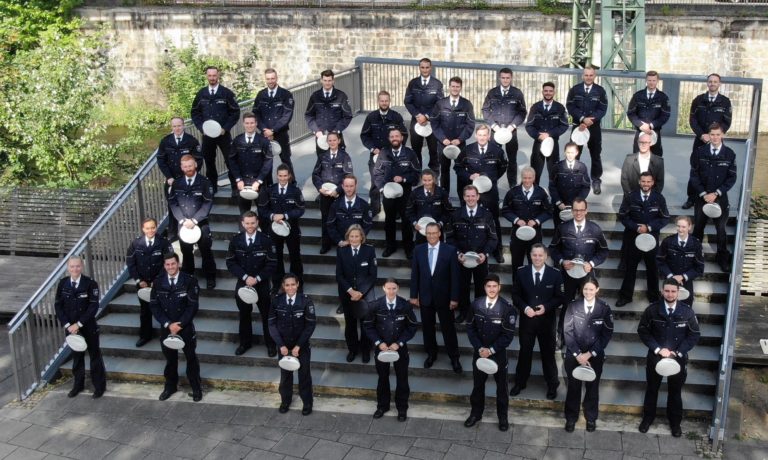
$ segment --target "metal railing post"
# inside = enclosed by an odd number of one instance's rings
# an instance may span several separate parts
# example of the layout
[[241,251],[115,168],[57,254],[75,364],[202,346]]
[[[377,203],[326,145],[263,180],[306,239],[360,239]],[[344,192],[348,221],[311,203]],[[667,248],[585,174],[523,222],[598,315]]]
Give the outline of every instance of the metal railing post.
[[136,180],[137,193],[138,211],[139,221],[140,221],[147,217],[145,212],[144,197],[142,181],[138,177]]

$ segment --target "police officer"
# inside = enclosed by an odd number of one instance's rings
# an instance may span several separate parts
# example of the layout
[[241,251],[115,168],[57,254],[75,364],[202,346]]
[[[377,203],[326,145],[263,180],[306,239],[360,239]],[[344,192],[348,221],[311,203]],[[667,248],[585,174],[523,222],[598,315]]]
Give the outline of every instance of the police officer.
[[295,177],[291,160],[291,153],[289,127],[293,116],[294,106],[294,99],[290,91],[278,85],[278,76],[276,70],[268,67],[265,71],[265,79],[266,87],[257,93],[252,110],[256,117],[258,125],[262,127],[262,135],[270,141],[275,141],[280,145],[281,151],[279,155],[281,163],[289,166],[291,175]]
[[686,302],[689,306],[693,307],[694,297],[693,280],[704,275],[704,262],[702,246],[700,240],[690,234],[692,222],[689,216],[678,216],[675,220],[677,233],[666,238],[661,242],[657,256],[658,267],[662,278],[666,279],[673,278],[691,294]]
[[[402,136],[401,144],[405,144],[408,138],[408,132],[405,127],[403,118],[396,110],[390,110],[390,104],[391,98],[389,92],[381,90],[377,96],[379,110],[368,113],[362,126],[360,137],[363,144],[370,153],[368,164],[370,176],[374,177],[374,165],[382,149],[390,145],[389,138],[390,131],[394,129],[399,130]],[[371,210],[373,215],[378,215],[381,209],[381,202],[380,191],[372,180],[369,194]],[[420,155],[415,155],[420,169],[421,161]]]
[[508,415],[508,405],[509,399],[508,392],[507,371],[508,365],[507,348],[511,343],[514,337],[514,331],[517,320],[517,311],[511,303],[499,295],[501,286],[498,275],[488,274],[485,279],[484,290],[486,295],[475,299],[471,306],[471,319],[467,326],[467,335],[473,349],[473,389],[470,397],[471,413],[464,423],[464,427],[473,427],[482,417],[485,406],[485,384],[489,375],[478,369],[476,362],[480,357],[494,360],[498,366],[498,370],[494,375],[496,386],[496,402],[499,430],[503,432],[509,430]]
[[411,116],[410,131],[411,147],[419,160],[419,168],[423,166],[422,157],[423,144],[426,139],[429,157],[428,167],[436,173],[440,170],[440,160],[438,156],[437,141],[434,132],[425,138],[417,134],[414,129],[416,124],[426,125],[429,121],[437,101],[444,97],[443,83],[432,75],[432,61],[427,58],[422,58],[419,63],[419,76],[410,81],[405,91],[404,104]]
[[[714,123],[718,123],[722,130],[723,134],[727,133],[731,125],[732,119],[732,105],[730,99],[719,92],[721,84],[721,75],[712,72],[707,78],[707,92],[699,95],[692,102],[689,114],[689,124],[695,135],[692,151],[692,155],[697,149],[710,142],[709,127]],[[695,195],[689,182],[688,187],[688,199],[683,206],[683,209],[688,209],[694,206]]]
[[[496,232],[492,214],[479,203],[479,193],[476,187],[468,184],[464,189],[463,193],[465,205],[455,210],[448,229],[447,242],[457,248],[459,261],[461,265],[459,311],[456,321],[460,323],[470,319],[470,285],[473,279],[475,298],[482,296],[484,291],[483,284],[489,271],[487,260],[490,254],[495,253],[498,243],[498,236]],[[477,267],[473,268],[464,267],[465,258],[464,253],[472,251],[478,254],[479,258]]]
[[556,398],[559,384],[555,354],[556,345],[553,333],[556,321],[556,310],[563,302],[562,277],[560,271],[546,264],[548,252],[545,246],[536,242],[530,249],[531,265],[516,269],[511,296],[513,303],[520,313],[520,325],[519,332],[520,350],[515,375],[515,383],[510,392],[510,396],[516,396],[525,388],[530,375],[534,343],[538,340],[543,373],[547,386],[546,398],[551,400]]
[[[127,251],[126,264],[131,278],[135,281],[137,289],[147,288],[152,286],[153,281],[163,270],[164,255],[174,251],[168,240],[157,234],[157,221],[153,218],[147,218],[142,221],[141,229],[143,234],[132,241]],[[139,298],[140,308],[140,320],[139,339],[136,343],[136,347],[141,347],[150,341],[153,335],[152,316],[149,303]]]
[[258,215],[260,221],[275,223],[285,222],[290,225],[290,233],[284,237],[275,233],[270,224],[269,235],[275,245],[277,265],[273,275],[273,289],[277,289],[281,283],[285,274],[283,251],[284,245],[288,248],[291,272],[297,279],[301,287],[303,282],[303,264],[301,258],[301,232],[299,222],[305,211],[305,204],[302,192],[295,183],[290,171],[290,166],[282,163],[277,169],[277,183],[272,185],[263,193],[259,197]]
[[[536,173],[532,167],[523,167],[521,174],[521,183],[508,191],[504,198],[501,215],[513,224],[513,231],[511,232],[510,247],[512,258],[512,268],[521,267],[524,259],[528,254],[528,263],[532,263],[529,255],[531,246],[542,241],[541,224],[552,217],[549,197],[543,188],[535,184]],[[536,232],[535,237],[527,242],[517,238],[516,229],[523,226],[529,226],[534,228]]]
[[[472,103],[460,95],[463,83],[460,77],[456,76],[449,79],[449,96],[441,99],[435,104],[431,118],[433,132],[439,144],[439,152],[442,154],[444,147],[451,145],[456,146],[463,150],[467,140],[473,135],[475,124],[474,109]],[[440,159],[440,184],[446,191],[450,191],[450,178],[451,160],[441,154]],[[457,195],[462,196],[462,189],[457,188]]]
[[[272,182],[273,157],[269,140],[257,131],[257,117],[252,113],[247,113],[243,115],[244,132],[233,139],[229,164],[231,172],[235,179],[237,192],[241,191],[246,187],[250,187],[259,192],[262,186],[268,187]],[[238,206],[241,213],[251,209],[252,201],[238,196]]]
[[154,317],[161,325],[161,348],[166,360],[164,372],[165,383],[163,392],[159,396],[159,401],[165,401],[178,390],[178,350],[167,348],[163,342],[169,335],[178,335],[184,342],[183,350],[186,362],[186,376],[192,390],[189,395],[196,403],[202,399],[202,392],[199,361],[196,352],[196,335],[193,321],[199,307],[199,288],[196,278],[179,270],[179,257],[174,253],[169,253],[164,256],[164,272],[154,280],[152,288],[150,306]]
[[[582,284],[581,290],[583,298],[569,302],[565,319],[565,341],[564,366],[566,373],[568,386],[564,409],[566,421],[565,428],[566,432],[573,432],[579,416],[579,406],[582,402],[588,432],[595,432],[599,405],[599,385],[605,359],[605,350],[612,337],[614,325],[612,313],[609,305],[597,296],[599,285],[596,278],[588,276]],[[597,378],[591,382],[583,382],[586,389],[582,401],[582,381],[573,377],[573,369],[584,364],[592,368]]]
[[636,152],[626,156],[621,170],[621,184],[624,194],[628,194],[631,192],[639,189],[639,182],[641,173],[648,172],[652,174],[654,181],[654,190],[662,193],[664,188],[665,170],[663,158],[651,152],[651,136],[643,132],[640,132],[636,141]]
[[[213,187],[207,178],[197,173],[195,159],[190,155],[185,155],[181,160],[181,169],[185,175],[176,179],[172,185],[168,200],[171,211],[182,227],[193,228],[196,224],[201,230],[201,238],[197,243],[202,259],[202,268],[207,280],[207,289],[214,289],[216,285],[216,266],[212,251],[212,239],[208,219],[213,203]],[[183,257],[182,270],[186,273],[194,276],[195,266],[193,251],[194,245],[181,241],[180,245]]]
[[[587,220],[587,204],[586,200],[578,198],[574,200],[572,209],[574,217],[573,221],[562,223],[555,229],[555,233],[549,247],[552,260],[566,271],[564,275],[564,307],[568,306],[571,301],[575,299],[581,281],[570,276],[567,271],[574,267],[574,259],[580,259],[584,262],[583,267],[587,274],[593,272],[594,268],[603,263],[608,255],[608,245],[602,230],[597,223]],[[558,328],[558,335],[562,341],[564,318],[566,313],[565,308],[560,312],[560,322]],[[597,276],[593,273],[593,277]]]
[[[506,161],[504,153],[498,144],[490,142],[490,128],[484,124],[479,124],[475,132],[476,143],[468,145],[456,160],[454,168],[457,178],[457,190],[464,190],[465,186],[471,184],[473,180],[480,176],[486,176],[491,180],[492,188],[488,191],[480,195],[480,203],[491,212],[494,220],[496,235],[500,237],[501,233],[499,203],[498,179],[503,175],[506,169]],[[502,245],[498,244],[493,254],[498,263],[504,263],[504,258],[502,254]],[[516,166],[515,173],[510,177],[516,177]]]
[[[79,257],[71,257],[67,262],[68,276],[61,279],[58,283],[54,305],[57,318],[64,328],[67,334],[79,334],[85,339],[90,361],[91,379],[94,386],[93,399],[101,398],[106,389],[106,374],[99,343],[99,331],[95,316],[98,312],[100,296],[97,282],[86,276],[82,275],[83,263]],[[85,352],[72,351],[73,361],[73,388],[67,395],[71,398],[76,396],[84,389],[85,377]]]
[[400,184],[403,190],[402,196],[395,198],[383,197],[385,216],[385,229],[386,247],[382,255],[386,258],[393,254],[397,249],[396,229],[398,215],[401,220],[402,242],[406,257],[410,260],[413,249],[413,230],[406,214],[406,204],[410,196],[412,187],[418,184],[419,178],[418,160],[415,153],[409,148],[403,145],[402,133],[397,128],[389,131],[389,146],[381,150],[374,167],[372,181],[380,191],[387,183],[392,182]]
[[350,174],[345,177],[342,182],[343,195],[338,197],[332,204],[329,211],[329,215],[326,226],[330,240],[340,246],[346,245],[345,236],[347,229],[353,224],[360,224],[366,234],[372,229],[372,216],[368,203],[357,195],[356,191],[357,185],[357,178]]
[[[202,132],[203,123],[212,119],[221,125],[221,134],[217,137],[210,137],[203,134],[202,151],[206,167],[206,176],[212,185],[214,195],[217,191],[218,183],[218,173],[216,165],[216,157],[217,147],[220,149],[225,162],[229,161],[231,140],[230,131],[237,123],[240,115],[240,108],[234,93],[229,89],[220,84],[220,76],[219,69],[214,66],[209,66],[205,69],[208,86],[200,88],[193,101],[191,111],[191,117],[195,126]],[[230,170],[228,174],[234,197],[236,185]]]
[[367,313],[362,307],[376,299],[374,287],[377,277],[377,264],[374,247],[366,243],[364,229],[359,224],[353,224],[347,230],[345,236],[346,245],[338,247],[336,261],[336,275],[341,311],[337,310],[337,314],[343,313],[345,322],[345,340],[348,350],[346,361],[353,362],[358,353],[362,354],[363,363],[369,362],[371,345],[364,331],[363,320]]
[[627,117],[636,129],[633,147],[633,151],[638,151],[638,136],[642,133],[650,135],[654,131],[657,136],[657,141],[651,148],[651,152],[659,157],[663,156],[661,133],[663,125],[669,120],[671,109],[668,97],[665,93],[657,88],[659,77],[658,72],[651,70],[646,73],[646,88],[635,93],[630,100],[627,110]]
[[[318,191],[320,204],[322,233],[320,254],[324,254],[329,251],[333,243],[328,233],[327,226],[331,205],[342,192],[341,183],[345,176],[353,174],[353,168],[351,159],[344,149],[340,147],[340,138],[338,133],[329,133],[327,139],[329,146],[328,150],[319,155],[313,170],[312,177],[313,184]],[[322,186],[326,183],[331,183],[337,186],[337,190],[325,190]]]
[[450,218],[453,210],[447,191],[438,186],[437,181],[436,173],[430,169],[425,169],[421,174],[421,181],[422,185],[413,189],[409,197],[406,207],[406,217],[408,222],[410,222],[415,230],[415,244],[421,244],[426,242],[426,238],[421,233],[422,229],[418,222],[422,217],[431,217],[443,228]]
[[557,163],[554,175],[550,178],[549,189],[549,193],[555,208],[553,214],[553,220],[556,229],[562,221],[559,216],[559,212],[563,210],[567,207],[571,207],[576,198],[586,199],[590,192],[590,179],[585,164],[576,159],[578,155],[578,146],[572,142],[568,142],[564,148],[565,159]]
[[[397,420],[401,422],[406,421],[410,390],[408,382],[408,376],[409,356],[407,342],[414,337],[417,327],[417,321],[411,305],[406,299],[397,295],[400,284],[393,278],[388,278],[383,285],[384,296],[380,297],[369,304],[369,312],[364,322],[365,331],[369,340],[374,344],[376,358],[382,351],[394,351],[398,353],[399,359],[392,364],[394,368],[396,376],[395,405],[398,412]],[[378,376],[377,391],[377,408],[373,415],[375,419],[381,418],[390,408],[391,393],[389,380],[390,364],[376,359],[375,364]]]
[[[513,71],[506,67],[499,70],[498,76],[499,85],[489,90],[485,98],[482,108],[483,117],[491,126],[494,132],[501,128],[509,128],[512,132],[512,139],[505,144],[507,160],[506,174],[510,188],[516,183],[517,171],[517,158],[518,148],[517,127],[524,124],[526,117],[526,107],[523,93],[517,88],[512,85]],[[493,144],[501,146],[494,139]]]
[[[334,132],[340,135],[349,125],[353,117],[352,111],[346,93],[334,87],[334,72],[328,69],[321,72],[321,88],[313,93],[310,97],[305,114],[305,120],[310,131],[314,133],[317,139],[328,133]],[[316,149],[318,156],[324,151],[317,145]],[[340,137],[342,147],[344,139]]]
[[690,180],[692,188],[697,196],[694,211],[694,229],[693,234],[699,241],[703,240],[704,229],[709,218],[703,213],[703,206],[708,203],[716,203],[722,208],[722,216],[713,219],[715,225],[717,249],[716,259],[719,266],[723,272],[730,272],[730,253],[727,248],[726,224],[729,217],[729,205],[728,192],[736,182],[737,174],[737,169],[734,151],[722,143],[723,131],[719,125],[714,124],[709,128],[710,143],[699,148],[693,153]]
[[[651,172],[643,172],[640,177],[640,189],[624,196],[619,212],[619,218],[624,226],[623,239],[624,260],[628,261],[617,302],[615,307],[621,307],[631,302],[635,288],[635,283],[638,265],[641,259],[645,263],[647,286],[646,294],[650,302],[658,301],[658,271],[656,259],[660,231],[669,221],[670,216],[664,196],[660,193],[654,190],[654,180]],[[641,234],[648,234],[652,235],[656,243],[651,251],[641,251],[634,243],[635,238]]]
[[242,355],[253,345],[252,318],[253,305],[244,302],[236,293],[240,288],[247,286],[255,289],[258,294],[257,304],[262,321],[265,344],[270,357],[274,357],[277,353],[274,340],[270,336],[268,323],[270,303],[270,283],[277,264],[273,241],[264,233],[258,231],[258,218],[255,212],[247,211],[241,216],[241,225],[244,230],[233,236],[230,241],[226,259],[227,268],[237,280],[235,288],[235,298],[239,313],[239,334],[240,344],[235,351],[235,355]]
[[[300,366],[298,370],[299,394],[303,404],[302,415],[311,415],[313,407],[313,398],[310,360],[311,356],[310,340],[316,325],[315,307],[313,301],[305,294],[298,292],[300,285],[297,275],[289,273],[283,276],[282,285],[282,293],[272,299],[268,322],[270,334],[279,350],[279,357],[292,356],[299,360]],[[279,409],[279,413],[286,413],[289,409],[291,403],[293,390],[293,372],[282,369],[279,387],[281,402]]]
[[[180,165],[181,158],[185,155],[191,155],[195,158],[197,165],[197,173],[201,170],[203,163],[203,159],[200,145],[196,138],[184,132],[184,120],[180,117],[172,117],[171,122],[172,132],[161,140],[157,152],[157,164],[165,178],[167,184],[163,188],[167,200],[170,187],[176,178],[183,175]],[[178,223],[171,212],[169,212],[168,236],[172,240],[176,235]]]
[[657,408],[658,394],[663,378],[655,370],[656,364],[663,358],[674,358],[681,366],[680,373],[667,377],[667,403],[666,412],[672,435],[679,438],[682,434],[681,425],[683,414],[682,387],[687,377],[687,368],[688,354],[698,342],[700,338],[699,324],[692,308],[685,303],[678,300],[679,284],[673,279],[666,279],[663,284],[662,296],[664,300],[652,303],[643,312],[637,331],[640,338],[649,349],[646,358],[646,389],[643,407],[643,417],[639,427],[640,433],[646,433],[654,420]]
[[[596,70],[591,66],[586,66],[583,70],[582,76],[583,82],[572,87],[568,92],[566,105],[568,113],[572,116],[573,129],[589,130],[590,138],[587,144],[590,153],[591,163],[591,176],[593,192],[598,196],[601,192],[601,179],[603,171],[601,158],[602,144],[602,134],[600,124],[607,111],[607,96],[603,87],[595,83]],[[581,157],[582,147],[578,147],[578,153],[577,160]]]
[[[531,160],[530,164],[536,172],[536,185],[539,185],[545,162],[550,182],[554,174],[555,165],[559,162],[559,138],[568,130],[568,120],[565,106],[554,100],[555,92],[555,83],[546,81],[542,86],[542,100],[532,105],[528,115],[525,130],[534,141],[531,152]],[[550,157],[544,157],[541,152],[541,144],[545,139],[551,137],[554,143]]]

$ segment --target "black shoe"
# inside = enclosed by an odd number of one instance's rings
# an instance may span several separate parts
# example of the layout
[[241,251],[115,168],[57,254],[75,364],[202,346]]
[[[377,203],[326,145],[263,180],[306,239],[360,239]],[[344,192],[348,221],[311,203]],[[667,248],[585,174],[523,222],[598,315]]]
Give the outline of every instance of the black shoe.
[[362,362],[365,363],[369,363],[371,359],[371,357],[370,352],[363,352],[362,355]]
[[339,305],[336,310],[336,314],[343,314],[343,306]]
[[70,398],[73,398],[77,396],[82,390],[82,388],[73,388],[68,394],[67,396]]
[[565,431],[570,433],[575,431],[575,421],[566,421],[565,428],[564,426]]
[[694,206],[694,202],[690,199],[689,199],[682,205],[682,209],[689,209],[693,207]]
[[548,388],[546,395],[547,400],[552,400],[556,399],[557,395],[558,386],[553,386]]
[[463,373],[463,369],[461,364],[459,358],[451,358],[451,363],[454,373],[459,374]]
[[281,404],[278,409],[279,413],[283,414],[288,412],[289,408],[289,404]]
[[502,253],[498,252],[500,253],[495,253],[494,256],[495,259],[498,264],[502,264],[505,263],[505,259]]
[[730,263],[725,262],[721,262],[720,261],[719,266],[722,272],[726,273],[730,273],[731,271],[731,267]]
[[426,369],[428,369],[432,367],[436,358],[431,356],[429,356],[425,359],[423,367]]
[[310,406],[305,406],[302,408],[302,412],[301,412],[303,416],[307,416],[311,414],[313,410],[313,408],[310,404]]
[[390,248],[388,248],[384,250],[382,254],[382,257],[386,258],[390,256],[396,252],[396,249]]
[[176,391],[177,390],[173,390],[173,391],[165,389],[160,395],[158,399],[161,401],[164,401],[170,398]]
[[411,250],[405,250],[405,253],[407,260],[412,260],[413,255],[413,251]]
[[136,342],[135,346],[138,347],[136,348],[141,347],[148,343],[152,339],[148,338],[141,338]]
[[188,393],[188,396],[192,398],[194,402],[198,402],[202,400],[203,396],[201,392],[199,393],[192,392]]
[[353,362],[356,356],[356,353],[351,351],[347,353],[346,360],[349,363]]
[[384,414],[390,410],[388,409],[376,409],[376,410],[373,415],[373,418],[376,419],[382,418]]
[[277,355],[277,350],[275,346],[268,346],[267,348],[267,352],[269,357],[276,357]]
[[622,260],[621,260],[617,268],[619,271],[623,271],[626,270],[626,261]]
[[510,396],[516,396],[520,394],[522,390],[526,388],[526,386],[525,385],[521,385],[515,384],[510,391]]
[[682,431],[680,426],[678,425],[671,427],[671,432],[672,436],[678,438],[682,436]]
[[216,281],[215,278],[212,278],[207,280],[206,288],[209,290],[215,289],[216,285]]
[[596,195],[600,195],[601,193],[601,182],[600,180],[596,180],[592,182],[592,189],[594,194]]
[[586,431],[589,432],[594,432],[596,429],[596,421],[587,421],[586,424]]
[[454,321],[456,324],[460,324],[465,322],[466,318],[466,316],[464,313],[459,313],[454,319]]
[[509,430],[509,424],[507,420],[499,420],[498,427],[500,431],[505,432]]
[[91,397],[94,399],[98,399],[102,397],[104,395],[105,391],[105,390],[101,389],[103,390],[95,390]]
[[329,252],[331,248],[330,246],[322,246],[319,252],[321,255],[325,254]]
[[243,355],[247,350],[251,348],[251,346],[246,346],[240,345],[235,351],[235,355],[238,356]]
[[405,412],[398,412],[397,419],[399,422],[403,422],[407,420],[407,413]]
[[623,298],[620,298],[616,301],[615,306],[617,307],[621,307],[630,303],[631,301],[627,299]]
[[469,428],[473,426],[479,421],[480,421],[481,417],[473,416],[475,415],[471,415],[465,420],[464,425],[465,427]]
[[558,350],[562,350],[564,345],[564,341],[561,335],[559,333],[556,337],[556,349]]
[[653,421],[649,420],[643,419],[640,424],[638,430],[641,433],[647,433]]

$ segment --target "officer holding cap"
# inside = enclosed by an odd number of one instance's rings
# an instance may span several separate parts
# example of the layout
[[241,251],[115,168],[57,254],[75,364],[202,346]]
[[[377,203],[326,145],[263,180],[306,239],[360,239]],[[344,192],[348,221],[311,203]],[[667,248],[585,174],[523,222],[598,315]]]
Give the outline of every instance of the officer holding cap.
[[289,128],[294,113],[294,98],[290,91],[278,85],[278,76],[276,70],[270,67],[264,71],[266,87],[257,93],[252,110],[256,117],[258,125],[262,127],[262,133],[268,140],[277,142],[280,146],[280,152],[279,156],[281,163],[289,166],[292,176],[293,170],[291,159]]
[[342,247],[348,243],[345,240],[346,231],[354,224],[359,224],[367,235],[373,225],[373,219],[368,202],[357,195],[357,178],[350,174],[345,177],[342,182],[343,195],[339,196],[333,203],[329,211],[329,216],[326,226],[329,236],[333,242]]
[[577,159],[578,153],[578,146],[572,142],[568,142],[564,148],[564,154],[566,158],[555,165],[554,171],[554,175],[550,177],[550,181],[548,187],[552,202],[554,205],[553,222],[556,229],[562,221],[558,213],[571,205],[576,198],[586,199],[590,192],[590,180],[586,165]]
[[435,220],[442,229],[449,220],[453,210],[447,191],[441,188],[437,183],[437,177],[435,172],[430,169],[426,169],[420,173],[422,185],[413,189],[406,205],[406,217],[416,231],[415,236],[415,244],[421,244],[426,242],[426,237],[421,234],[423,230],[417,222],[424,217],[429,217]]
[[[449,80],[449,96],[439,100],[435,105],[431,117],[431,121],[434,135],[439,143],[439,152],[442,154],[445,147],[455,146],[463,150],[468,139],[472,137],[475,125],[474,109],[472,103],[460,95],[463,83],[461,77],[455,76]],[[450,191],[450,179],[451,159],[440,154],[440,184],[445,190]],[[461,196],[461,189],[457,187],[457,193]]]
[[[331,133],[326,137],[330,148],[318,155],[312,174],[312,183],[318,191],[322,226],[320,254],[325,254],[330,250],[335,241],[331,241],[326,225],[332,204],[342,192],[342,180],[353,173],[353,167],[351,159],[347,153],[340,145],[340,136],[336,133]],[[327,190],[322,186],[327,183],[337,185],[334,190]]]
[[[590,153],[591,165],[590,174],[593,192],[598,196],[601,192],[601,178],[603,171],[601,156],[602,148],[602,133],[600,124],[602,119],[607,114],[607,94],[603,87],[595,83],[596,69],[588,64],[583,70],[582,76],[583,82],[573,86],[568,92],[566,105],[568,113],[572,116],[573,130],[589,130],[590,136],[587,145]],[[579,146],[577,160],[581,155],[583,147]]]
[[[273,156],[269,140],[257,131],[257,119],[255,115],[249,112],[242,116],[244,132],[234,138],[232,144],[229,165],[236,184],[236,190],[232,193],[237,193],[247,187],[259,192],[273,183],[272,173],[273,167]],[[251,209],[252,201],[238,196],[238,206],[241,213]]]
[[[544,167],[546,162],[549,181],[553,178],[555,165],[559,162],[559,139],[567,130],[569,125],[565,106],[554,100],[555,92],[555,83],[546,81],[542,86],[542,100],[532,105],[528,115],[525,130],[534,141],[532,148],[530,165],[536,172],[536,184],[539,185]],[[551,154],[546,158],[541,151],[542,142],[549,137],[553,142]]]
[[[517,171],[517,158],[518,148],[517,127],[525,123],[526,113],[526,107],[523,92],[512,84],[513,73],[511,69],[505,67],[499,70],[498,77],[499,85],[488,91],[482,107],[483,118],[490,124],[494,132],[501,128],[510,129],[513,137],[504,146],[507,158],[505,162],[507,179],[510,187],[516,183]],[[501,147],[494,139],[493,144]]]
[[445,96],[442,82],[432,75],[432,61],[427,58],[422,58],[419,62],[419,76],[410,80],[406,89],[404,99],[404,104],[411,116],[410,129],[411,146],[419,160],[419,167],[422,168],[422,151],[425,140],[427,144],[429,157],[428,167],[437,173],[440,166],[437,147],[437,141],[434,132],[425,138],[416,133],[415,128],[416,124],[426,125],[429,121],[436,103]]
[[[349,125],[353,117],[347,94],[334,86],[335,75],[331,69],[322,70],[320,80],[321,88],[311,94],[305,113],[305,120],[309,129],[316,136],[316,151],[319,156],[323,151],[317,143],[317,139],[328,133],[334,132],[340,135]],[[344,145],[343,138],[340,138],[342,147]]]
[[[500,214],[514,225],[511,233],[510,246],[512,257],[512,268],[523,266],[524,257],[528,256],[528,262],[531,263],[530,254],[530,249],[533,245],[542,241],[542,235],[541,224],[552,217],[551,207],[549,197],[543,188],[535,184],[536,172],[532,167],[527,166],[522,169],[521,176],[521,184],[512,187],[507,193],[504,198]],[[532,227],[536,232],[533,238],[526,241],[519,238],[515,231],[523,226]]]
[[662,91],[657,88],[659,77],[658,72],[651,70],[646,73],[646,88],[638,91],[632,96],[627,109],[627,117],[634,126],[636,130],[633,147],[633,151],[637,151],[639,134],[644,133],[650,136],[655,131],[657,140],[651,148],[652,153],[661,157],[663,156],[662,140],[661,131],[664,124],[669,120],[671,109],[668,96]]
[[690,234],[692,223],[689,216],[678,216],[675,220],[677,234],[669,236],[661,242],[657,256],[658,267],[662,278],[666,279],[673,278],[690,293],[686,302],[689,306],[693,307],[694,297],[694,291],[693,280],[704,275],[704,262],[702,245],[698,239]]

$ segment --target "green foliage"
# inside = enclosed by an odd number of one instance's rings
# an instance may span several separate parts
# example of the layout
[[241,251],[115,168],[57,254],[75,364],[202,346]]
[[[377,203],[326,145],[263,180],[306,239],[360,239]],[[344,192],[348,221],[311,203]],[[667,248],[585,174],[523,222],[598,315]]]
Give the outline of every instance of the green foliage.
[[753,194],[750,205],[750,219],[768,219],[768,195],[762,194]]
[[559,0],[536,0],[536,10],[546,15],[569,15],[571,12],[571,7],[570,3],[560,3]]
[[444,10],[473,9],[477,10],[486,9],[491,9],[491,6],[484,0],[447,0],[437,3],[430,3],[422,4],[422,0],[412,0],[409,6],[414,9],[427,10]]
[[67,34],[79,28],[80,21],[71,19],[71,10],[80,4],[82,0],[4,0],[0,5],[0,54],[1,58],[0,65],[7,63],[10,57],[20,50],[30,50],[37,46],[43,33],[57,31]]

